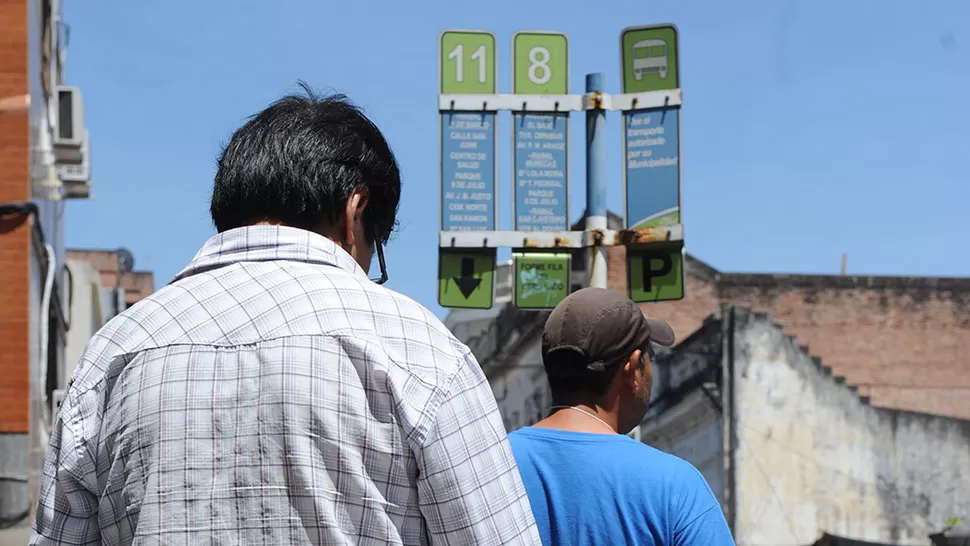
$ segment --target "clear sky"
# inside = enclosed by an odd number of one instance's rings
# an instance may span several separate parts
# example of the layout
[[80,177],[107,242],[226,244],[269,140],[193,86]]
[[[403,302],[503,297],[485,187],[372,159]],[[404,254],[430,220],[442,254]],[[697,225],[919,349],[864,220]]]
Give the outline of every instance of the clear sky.
[[[619,32],[626,26],[672,22],[680,28],[681,84],[684,90],[682,156],[687,249],[693,255],[724,271],[838,273],[843,251],[853,274],[970,276],[970,3],[965,0],[901,1],[882,0],[638,1],[501,0],[486,2],[432,1],[170,0],[159,2],[66,0],[65,17],[70,29],[67,81],[82,88],[93,153],[93,201],[69,203],[65,235],[69,247],[131,249],[138,269],[154,270],[157,288],[168,282],[213,232],[207,204],[219,150],[240,124],[281,95],[297,90],[296,81],[349,94],[384,131],[400,162],[404,176],[399,231],[386,251],[391,286],[444,316],[436,301],[438,146],[436,99],[438,36],[446,28],[489,29],[497,35],[499,92],[510,92],[511,37],[516,30],[557,30],[570,37],[570,92],[582,93],[586,72],[605,72],[609,92],[619,92]],[[499,119],[500,227],[510,229],[510,121],[506,112]],[[572,119],[573,218],[584,210],[584,119],[578,112]],[[609,207],[619,213],[622,205],[619,113],[609,114]]]

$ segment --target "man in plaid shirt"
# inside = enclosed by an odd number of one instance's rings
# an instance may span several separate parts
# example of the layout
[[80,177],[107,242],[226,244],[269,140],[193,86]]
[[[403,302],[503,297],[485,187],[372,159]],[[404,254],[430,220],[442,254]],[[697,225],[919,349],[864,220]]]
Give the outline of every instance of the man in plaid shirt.
[[[379,130],[343,97],[318,98],[309,93],[277,101],[236,131],[220,159],[210,208],[217,231],[173,282],[115,318],[93,337],[68,388],[50,442],[31,544],[469,544],[540,544],[537,530],[490,387],[473,355],[425,307],[380,285],[387,279],[382,249],[392,230],[401,192],[397,162]],[[375,283],[366,276],[376,251],[381,275]]]

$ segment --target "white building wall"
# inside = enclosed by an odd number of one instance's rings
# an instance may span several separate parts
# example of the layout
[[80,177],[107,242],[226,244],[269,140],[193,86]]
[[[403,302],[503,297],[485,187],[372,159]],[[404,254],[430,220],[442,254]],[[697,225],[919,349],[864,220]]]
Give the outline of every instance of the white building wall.
[[71,320],[71,327],[68,333],[64,359],[59,388],[65,388],[67,381],[71,378],[89,340],[103,324],[107,315],[103,309],[105,301],[102,294],[101,282],[100,273],[90,262],[75,260],[68,260],[67,265],[70,269],[72,282],[71,288],[73,295],[70,308]]
[[[870,407],[853,390],[839,383],[769,320],[750,315],[737,319],[735,373],[738,448],[736,452],[738,509],[735,536],[738,544],[790,546],[810,544],[825,532],[854,539],[906,545],[926,545],[928,535],[943,529],[950,517],[970,515],[970,422]],[[919,355],[914,355],[914,365],[918,365]]]

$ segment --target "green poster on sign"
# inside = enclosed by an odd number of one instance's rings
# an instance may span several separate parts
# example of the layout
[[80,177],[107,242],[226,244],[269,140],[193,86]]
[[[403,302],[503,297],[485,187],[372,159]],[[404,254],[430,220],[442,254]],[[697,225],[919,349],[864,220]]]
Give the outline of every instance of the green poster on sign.
[[633,246],[627,248],[627,260],[629,297],[636,302],[653,302],[679,300],[684,298],[684,276],[682,247],[678,245],[660,244],[659,245]]
[[532,31],[520,31],[513,36],[513,94],[568,94],[568,43],[566,34]]
[[453,250],[439,249],[438,301],[442,307],[487,309],[493,306],[494,280],[494,272],[496,264],[496,253],[495,249],[473,250]]
[[439,51],[439,88],[441,94],[496,94],[496,76],[495,67],[496,43],[494,35],[489,32],[479,31],[458,31],[451,30],[441,33]]
[[628,28],[622,31],[620,40],[621,44],[622,86],[623,93],[633,93],[666,90],[679,88],[679,76],[677,27],[671,24]]
[[514,253],[514,299],[516,307],[528,309],[549,309],[554,307],[570,293],[570,254],[540,253]]

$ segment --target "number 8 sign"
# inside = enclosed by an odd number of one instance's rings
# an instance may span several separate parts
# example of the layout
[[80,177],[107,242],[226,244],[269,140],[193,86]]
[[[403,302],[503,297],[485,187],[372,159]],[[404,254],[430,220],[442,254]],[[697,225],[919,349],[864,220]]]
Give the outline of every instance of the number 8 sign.
[[[513,229],[521,231],[563,231],[569,229],[569,111],[551,112],[530,111],[526,113],[513,112]],[[568,44],[566,35],[561,33],[530,31],[521,31],[514,34],[512,60],[513,94],[526,95],[568,95]]]
[[513,71],[513,94],[568,94],[568,42],[565,34],[560,33],[533,31],[521,31],[514,34],[512,59]]

